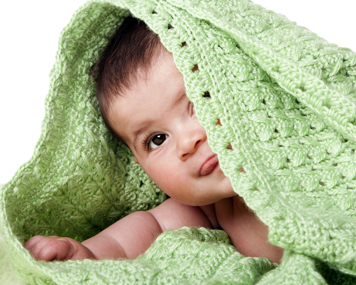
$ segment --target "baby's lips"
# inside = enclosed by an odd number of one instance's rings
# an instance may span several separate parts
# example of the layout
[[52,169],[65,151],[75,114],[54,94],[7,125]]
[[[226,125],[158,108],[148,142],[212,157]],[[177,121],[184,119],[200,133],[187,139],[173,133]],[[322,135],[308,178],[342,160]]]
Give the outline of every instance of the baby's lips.
[[202,176],[209,175],[215,169],[219,162],[218,159],[217,155],[212,155],[214,156],[209,157],[202,165],[200,169],[199,175]]

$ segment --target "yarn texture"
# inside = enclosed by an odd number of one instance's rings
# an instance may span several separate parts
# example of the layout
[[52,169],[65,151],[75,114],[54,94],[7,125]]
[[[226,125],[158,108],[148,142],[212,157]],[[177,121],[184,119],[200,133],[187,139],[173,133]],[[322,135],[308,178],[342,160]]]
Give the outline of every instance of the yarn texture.
[[[45,103],[46,109],[41,135],[32,157],[0,191],[0,218],[1,232],[17,275],[24,281],[31,284],[356,284],[356,53],[329,43],[312,32],[291,22],[283,16],[267,10],[247,0],[98,0],[88,2],[77,11],[61,34],[55,63],[51,73],[51,86]],[[206,131],[210,147],[218,156],[221,168],[230,179],[235,191],[268,227],[270,242],[285,249],[281,264],[277,265],[264,258],[245,257],[237,252],[224,231],[188,228],[164,232],[146,252],[135,260],[94,260],[51,262],[36,261],[21,245],[31,237],[38,234],[65,236],[82,241],[96,234],[119,219],[134,211],[151,209],[167,198],[133,160],[131,152],[108,132],[101,118],[95,95],[95,83],[89,74],[111,36],[129,13],[144,21],[160,38],[164,46],[173,54],[175,63],[184,77],[187,95],[194,104],[199,121]],[[238,172],[242,166],[245,172]]]

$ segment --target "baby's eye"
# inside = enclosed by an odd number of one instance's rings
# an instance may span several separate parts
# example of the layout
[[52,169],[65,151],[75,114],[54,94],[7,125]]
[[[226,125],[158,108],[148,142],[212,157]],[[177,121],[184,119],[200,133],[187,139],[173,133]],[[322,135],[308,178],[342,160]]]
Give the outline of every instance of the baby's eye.
[[167,137],[167,135],[165,134],[155,134],[149,141],[148,148],[150,149],[154,149],[158,148],[161,144],[163,144]]

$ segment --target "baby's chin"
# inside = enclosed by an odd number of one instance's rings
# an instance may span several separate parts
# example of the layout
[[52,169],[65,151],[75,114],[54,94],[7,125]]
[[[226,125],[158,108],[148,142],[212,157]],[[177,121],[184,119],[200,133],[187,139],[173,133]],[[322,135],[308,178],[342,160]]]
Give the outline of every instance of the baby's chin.
[[224,193],[225,198],[233,197],[237,195],[237,194],[234,190],[231,183],[230,178],[224,175],[224,179],[222,180],[220,184],[221,188]]

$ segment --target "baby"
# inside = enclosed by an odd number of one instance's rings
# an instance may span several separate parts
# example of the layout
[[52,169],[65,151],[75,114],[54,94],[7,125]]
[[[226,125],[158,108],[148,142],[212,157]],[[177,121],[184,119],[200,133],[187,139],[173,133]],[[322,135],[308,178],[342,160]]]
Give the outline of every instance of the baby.
[[225,176],[219,166],[217,155],[212,152],[208,144],[205,130],[198,122],[193,105],[186,95],[183,77],[174,64],[173,57],[162,45],[158,37],[143,22],[128,16],[109,43],[101,58],[95,65],[93,73],[97,83],[97,95],[103,120],[112,133],[128,146],[133,153],[135,162],[139,164],[148,175],[170,198],[157,207],[146,212],[135,212],[118,221],[95,236],[81,243],[70,238],[35,236],[23,245],[36,259],[48,261],[52,260],[111,259],[125,258],[134,259],[147,250],[159,234],[166,230],[184,227],[204,227],[212,229],[222,229],[228,234],[237,250],[245,256],[269,258],[273,262],[279,263],[284,250],[268,242],[268,227],[262,223],[233,190],[229,178]]

